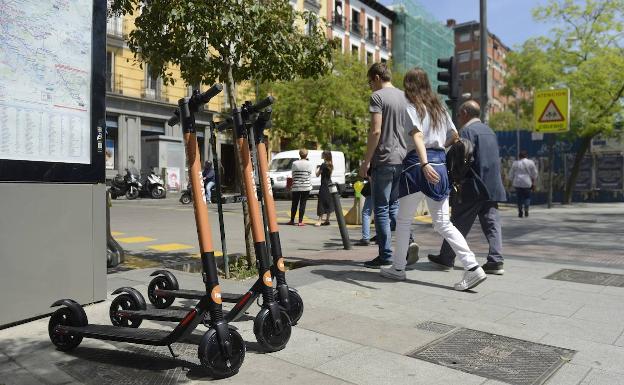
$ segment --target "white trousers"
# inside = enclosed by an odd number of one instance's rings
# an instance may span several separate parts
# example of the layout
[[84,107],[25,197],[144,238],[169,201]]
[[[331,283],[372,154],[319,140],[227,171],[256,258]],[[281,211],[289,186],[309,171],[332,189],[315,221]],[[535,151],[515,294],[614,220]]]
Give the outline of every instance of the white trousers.
[[447,241],[458,257],[466,270],[478,265],[474,253],[470,250],[464,237],[454,225],[450,222],[449,205],[449,201],[448,197],[441,201],[436,201],[420,193],[408,195],[399,199],[399,209],[397,219],[396,234],[396,246],[393,255],[393,265],[395,269],[401,270],[405,269],[407,252],[409,247],[409,240],[412,222],[420,201],[425,198],[431,216],[434,229],[437,232]]

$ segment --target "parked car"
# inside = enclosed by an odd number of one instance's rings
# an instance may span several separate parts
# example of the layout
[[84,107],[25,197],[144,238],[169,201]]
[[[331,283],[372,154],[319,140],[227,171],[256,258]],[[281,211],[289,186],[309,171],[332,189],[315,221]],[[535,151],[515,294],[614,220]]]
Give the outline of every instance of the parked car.
[[[288,194],[287,182],[289,178],[292,178],[292,166],[293,162],[299,159],[299,150],[292,150],[278,153],[273,158],[270,165],[269,175],[271,179],[274,194]],[[343,152],[336,151],[332,151],[332,160],[334,167],[332,175],[332,181],[337,184],[340,192],[344,191],[345,187],[345,158]],[[309,150],[308,155],[308,159],[311,164],[312,176],[311,180],[312,186],[311,196],[318,194],[321,182],[320,175],[318,178],[315,174],[316,167],[324,162],[321,156],[322,150]]]

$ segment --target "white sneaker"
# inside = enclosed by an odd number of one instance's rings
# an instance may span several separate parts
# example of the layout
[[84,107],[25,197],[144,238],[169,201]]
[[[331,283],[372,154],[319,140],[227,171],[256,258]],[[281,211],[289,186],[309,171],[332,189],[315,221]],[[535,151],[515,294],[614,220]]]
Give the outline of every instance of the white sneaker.
[[409,245],[408,251],[407,258],[406,256],[407,263],[408,264],[406,264],[408,268],[413,268],[416,263],[418,262],[419,258],[419,246],[417,243],[413,242]]
[[487,278],[486,274],[482,268],[478,267],[476,270],[472,271],[465,270],[462,280],[454,285],[454,289],[459,291],[463,291],[471,289],[477,286]]
[[388,266],[390,267],[382,267],[380,270],[380,275],[386,278],[392,279],[395,280],[405,280],[406,278],[406,274],[404,270],[397,270],[392,266]]

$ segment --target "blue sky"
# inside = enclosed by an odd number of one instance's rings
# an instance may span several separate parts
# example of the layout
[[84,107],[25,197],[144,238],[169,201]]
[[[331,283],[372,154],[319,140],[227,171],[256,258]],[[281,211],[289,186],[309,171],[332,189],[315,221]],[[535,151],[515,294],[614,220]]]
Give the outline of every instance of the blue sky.
[[[546,4],[548,0],[488,0],[487,4],[488,10],[488,29],[499,37],[504,44],[512,48],[523,43],[528,37],[547,35],[551,27],[543,23],[534,22],[531,10],[537,6]],[[472,20],[479,21],[479,0],[414,0],[421,4],[439,20],[454,19],[459,23]],[[401,1],[385,0],[379,1],[386,5]]]

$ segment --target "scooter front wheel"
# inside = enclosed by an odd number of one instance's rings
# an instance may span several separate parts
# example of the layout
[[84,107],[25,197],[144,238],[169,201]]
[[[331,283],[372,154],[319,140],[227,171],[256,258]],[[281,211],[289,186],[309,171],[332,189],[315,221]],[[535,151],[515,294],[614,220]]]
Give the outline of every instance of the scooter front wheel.
[[268,352],[273,352],[281,350],[286,346],[290,338],[292,328],[290,319],[287,313],[284,309],[280,309],[279,313],[281,325],[281,330],[277,330],[276,326],[272,319],[268,308],[262,308],[254,320],[254,333],[259,344]]
[[225,378],[237,374],[245,358],[246,348],[245,342],[238,332],[232,328],[228,326],[229,334],[229,338],[232,349],[232,356],[226,357],[220,344],[218,339],[216,330],[212,327],[204,334],[199,345],[198,354],[202,366],[215,378]]
[[155,292],[156,289],[165,290],[172,290],[176,289],[173,284],[165,275],[159,275],[150,281],[148,288],[148,298],[153,305],[157,308],[162,309],[169,307],[174,301],[176,297],[166,297],[158,296]]
[[151,197],[154,199],[160,199],[165,198],[166,191],[165,190],[162,186],[155,186],[151,191]]
[[190,204],[192,201],[191,194],[189,193],[182,193],[181,197],[180,198],[180,202],[183,204]]
[[55,311],[50,318],[48,328],[49,335],[51,342],[55,345],[58,350],[66,352],[74,349],[80,344],[83,338],[81,335],[76,335],[68,333],[57,333],[55,330],[58,325],[73,326],[80,326],[77,320],[78,316],[68,307],[62,307]]
[[[302,316],[304,310],[304,306],[303,301],[301,297],[295,289],[288,287],[288,294],[289,308],[287,311],[291,321],[291,325],[294,326],[296,325]],[[281,299],[279,295],[279,291],[275,290],[275,296],[276,300],[280,303],[282,303]]]
[[141,306],[135,299],[134,297],[128,294],[121,294],[114,298],[109,309],[109,314],[111,322],[114,326],[123,327],[138,328],[142,322],[142,318],[138,317],[125,317],[117,315],[117,311],[130,310],[140,310]]
[[129,190],[125,193],[127,199],[130,200],[136,199],[139,195],[139,191],[136,187],[132,186],[131,186]]

